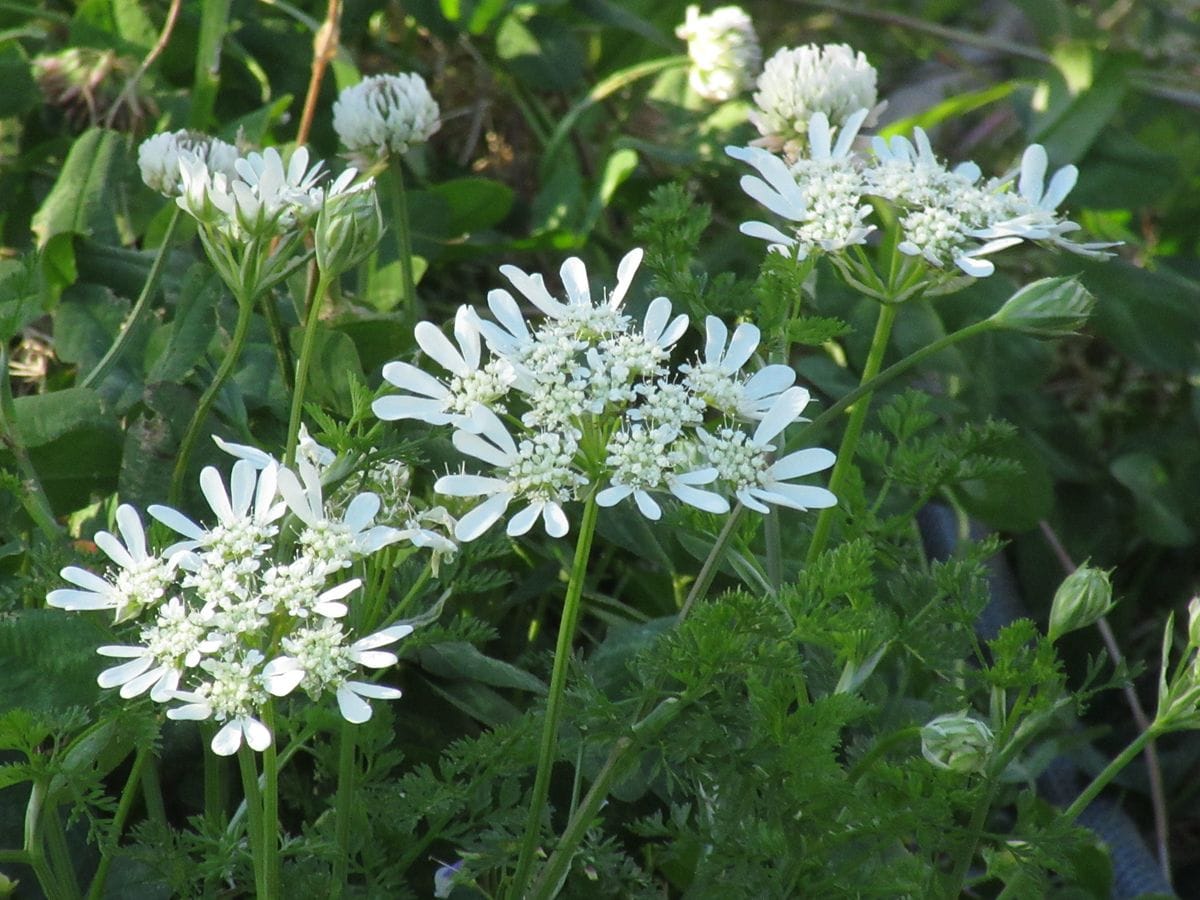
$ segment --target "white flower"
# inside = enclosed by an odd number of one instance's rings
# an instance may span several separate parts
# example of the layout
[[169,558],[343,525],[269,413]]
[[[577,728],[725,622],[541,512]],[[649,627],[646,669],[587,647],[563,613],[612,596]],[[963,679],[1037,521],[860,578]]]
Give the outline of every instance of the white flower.
[[177,545],[183,548],[201,548],[229,561],[258,556],[271,546],[268,541],[276,532],[275,522],[285,511],[285,504],[275,502],[278,471],[274,465],[269,465],[259,472],[254,463],[246,459],[239,459],[233,466],[228,494],[217,469],[211,466],[205,467],[199,476],[202,492],[219,523],[207,531],[178,511],[162,505],[151,505],[147,510],[151,516],[190,540]]
[[721,412],[747,419],[760,420],[780,394],[790,388],[795,379],[795,372],[789,367],[779,364],[765,366],[743,381],[740,371],[750,359],[759,344],[761,331],[749,321],[739,324],[730,338],[725,322],[713,315],[706,319],[706,340],[703,359],[694,364],[679,365],[679,371],[685,374],[685,385],[696,395]]
[[739,183],[746,193],[773,213],[795,223],[793,234],[789,235],[764,222],[748,221],[739,226],[743,234],[769,241],[771,250],[804,259],[815,250],[834,252],[865,242],[875,226],[864,223],[872,208],[862,201],[867,185],[852,156],[853,142],[868,112],[861,108],[849,116],[838,131],[837,143],[833,143],[833,130],[825,113],[815,112],[808,123],[809,153],[790,166],[777,156],[757,147],[727,147],[727,154],[754,167],[762,177],[744,175]]
[[278,476],[279,490],[289,508],[307,526],[300,536],[300,543],[309,554],[333,568],[347,567],[354,557],[369,554],[399,539],[399,532],[387,526],[373,524],[381,504],[380,498],[372,492],[361,492],[351,499],[340,521],[328,517],[325,507],[320,471],[307,459],[297,459],[298,476],[289,469],[281,469]]
[[227,211],[232,207],[233,198],[230,192],[229,183],[234,176],[228,172],[211,170],[204,160],[193,154],[179,154],[178,161],[180,184],[176,204],[199,222],[213,226],[228,226]]
[[451,424],[459,428],[472,429],[472,416],[479,407],[493,405],[506,394],[516,377],[510,365],[503,360],[494,360],[481,368],[481,346],[479,322],[469,307],[463,305],[456,313],[454,327],[457,349],[440,330],[429,322],[418,323],[413,332],[421,349],[452,375],[449,383],[443,383],[412,364],[400,361],[390,362],[383,367],[383,378],[408,393],[381,397],[372,402],[372,411],[382,420],[415,419],[435,425]]
[[322,591],[328,570],[325,562],[307,555],[301,555],[290,563],[272,566],[263,573],[258,589],[256,611],[261,614],[269,614],[281,611],[295,619],[305,619],[314,614],[326,618],[341,618],[347,614],[348,608],[342,600],[361,585],[361,580],[354,579]]
[[686,21],[676,28],[676,36],[688,42],[688,54],[692,64],[689,74],[689,83],[698,96],[709,101],[726,101],[749,88],[761,65],[761,51],[751,18],[740,6],[720,6],[704,16],[696,5],[689,5],[686,10]]
[[1001,199],[1004,204],[1001,214],[983,228],[976,231],[977,236],[991,238],[1014,236],[1027,240],[1045,240],[1068,251],[1087,256],[1102,257],[1110,255],[1104,251],[1120,243],[1078,243],[1065,238],[1065,234],[1078,230],[1080,225],[1058,216],[1057,209],[1077,182],[1078,170],[1074,165],[1063,166],[1052,177],[1048,186],[1044,183],[1049,159],[1043,146],[1034,143],[1023,153],[1017,192],[1004,194]]
[[864,54],[844,44],[821,45],[810,45],[781,49],[766,62],[757,83],[758,89],[753,98],[759,108],[751,113],[751,120],[765,137],[779,144],[803,143],[811,117],[816,113],[824,113],[833,125],[840,125],[859,109],[877,111],[876,71],[868,62]]
[[500,271],[516,289],[550,319],[577,337],[585,338],[605,336],[625,330],[629,318],[620,314],[619,310],[643,256],[641,248],[628,252],[617,266],[617,286],[598,304],[594,304],[585,265],[581,259],[574,257],[567,259],[560,268],[560,276],[568,298],[565,303],[555,299],[547,289],[540,273],[531,275],[512,265],[501,266]]
[[667,374],[662,365],[669,357],[670,349],[686,332],[689,317],[682,314],[671,319],[671,302],[665,297],[657,297],[649,304],[641,333],[624,332],[602,340],[599,345],[588,350],[586,356],[588,373],[587,380],[593,400],[591,411],[599,414],[608,403],[630,403],[636,399],[635,379]]
[[397,75],[386,74],[367,77],[358,84],[342,90],[333,107],[333,126],[342,142],[367,168],[391,154],[403,154],[414,144],[426,141],[438,128],[440,111],[421,76],[413,73],[404,73]]
[[101,688],[121,687],[120,695],[127,699],[138,696],[149,690],[151,699],[157,702],[165,702],[173,697],[184,669],[196,666],[204,655],[217,649],[218,643],[207,638],[205,625],[187,609],[179,598],[173,598],[160,608],[155,624],[142,629],[139,645],[108,645],[97,648],[98,654],[130,661],[103,671],[96,680]]
[[214,137],[184,130],[173,132],[162,132],[154,135],[142,142],[138,150],[138,163],[142,179],[149,187],[167,197],[178,197],[183,189],[183,176],[179,159],[186,154],[192,156],[209,171],[221,173],[228,178],[234,176],[234,164],[239,155],[235,147]]
[[394,625],[347,645],[340,623],[325,622],[315,628],[302,629],[281,641],[286,654],[274,659],[263,668],[263,679],[267,690],[275,696],[286,696],[299,686],[314,698],[330,691],[335,691],[341,715],[351,724],[361,724],[371,718],[372,709],[364,698],[383,699],[398,699],[401,695],[401,690],[346,678],[356,666],[378,669],[397,663],[396,654],[377,649],[396,642],[412,633],[412,625]]
[[465,542],[478,538],[505,513],[509,505],[517,499],[528,501],[528,505],[509,520],[506,531],[511,537],[526,534],[540,515],[546,531],[551,537],[563,537],[570,527],[561,504],[571,499],[587,480],[574,469],[575,442],[571,437],[554,432],[538,432],[517,444],[497,416],[485,407],[476,422],[482,427],[478,434],[459,430],[453,434],[453,443],[460,451],[495,466],[499,473],[493,477],[465,474],[452,474],[440,477],[434,486],[435,491],[449,496],[484,497],[488,498],[462,517],[455,528],[455,538]]
[[300,222],[306,222],[318,213],[323,197],[316,185],[323,173],[323,164],[319,161],[310,168],[307,147],[297,147],[291,155],[286,168],[278,151],[269,147],[261,153],[251,153],[234,163],[238,178],[230,181],[228,195],[213,194],[212,199],[230,220],[226,227],[234,237],[244,232],[252,236],[272,235],[289,231]]
[[926,207],[909,213],[899,221],[905,238],[896,247],[906,255],[922,257],[931,264],[939,268],[952,263],[969,275],[976,278],[990,276],[994,271],[994,263],[981,257],[1021,243],[1021,237],[1000,237],[980,245],[973,240],[973,228],[951,209],[940,207]]
[[611,507],[632,495],[639,510],[650,520],[661,518],[661,508],[648,491],[668,491],[681,501],[710,512],[725,513],[730,509],[727,500],[718,494],[702,490],[695,486],[709,484],[716,480],[719,471],[712,467],[695,468],[689,466],[691,454],[660,439],[657,433],[636,426],[628,430],[616,433],[609,442],[606,461],[611,473],[611,485],[597,493],[596,500],[601,507]]
[[47,603],[51,606],[73,611],[115,609],[115,621],[119,622],[135,617],[143,610],[158,605],[173,581],[177,556],[173,551],[161,556],[147,552],[145,533],[141,520],[134,508],[124,503],[117,508],[116,520],[121,539],[103,530],[95,535],[94,542],[119,568],[111,583],[80,567],[68,566],[61,571],[60,576],[77,587],[53,590],[47,596]]
[[825,488],[791,484],[790,480],[827,469],[834,463],[834,454],[825,449],[813,448],[796,451],[770,463],[770,455],[775,448],[770,442],[790,424],[798,419],[809,400],[808,390],[794,386],[781,394],[764,416],[752,436],[731,428],[723,428],[713,435],[703,431],[698,432],[704,455],[718,471],[721,480],[731,485],[738,500],[748,508],[763,514],[769,513],[768,503],[802,510],[836,506],[836,497]]
[[268,698],[260,666],[264,658],[261,652],[252,649],[242,657],[212,658],[202,661],[199,666],[211,677],[194,691],[175,691],[172,699],[184,701],[184,705],[167,710],[168,717],[177,720],[206,720],[210,718],[225,723],[211,740],[211,748],[216,755],[227,756],[236,753],[244,740],[251,749],[261,752],[272,743],[271,731],[254,715]]

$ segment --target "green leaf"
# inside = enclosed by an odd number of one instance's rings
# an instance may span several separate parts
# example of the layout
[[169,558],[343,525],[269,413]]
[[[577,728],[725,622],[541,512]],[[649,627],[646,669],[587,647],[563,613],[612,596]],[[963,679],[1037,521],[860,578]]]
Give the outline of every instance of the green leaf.
[[509,722],[519,717],[520,712],[517,707],[494,690],[480,683],[463,681],[446,684],[439,684],[427,681],[430,688],[462,712],[486,726],[493,727]]
[[472,234],[495,226],[506,218],[513,205],[515,194],[510,187],[494,180],[477,177],[456,178],[434,186],[430,190],[445,200],[449,208],[449,221],[448,230],[450,234]]
[[95,653],[97,646],[106,642],[106,633],[87,618],[57,610],[20,610],[0,619],[0,713],[18,708],[40,711],[55,710],[94,704],[101,694],[95,679],[104,662]]
[[465,642],[452,642],[424,647],[417,654],[417,661],[426,670],[447,679],[476,681],[494,687],[515,689],[544,695],[547,689],[544,683],[535,676],[506,662],[486,656],[473,645]]
[[1123,61],[1106,57],[1085,87],[1074,93],[1062,75],[1049,79],[1040,89],[1047,111],[1034,123],[1031,138],[1044,145],[1051,160],[1058,165],[1075,162],[1082,158],[1103,130],[1121,108],[1128,86],[1127,66]]
[[[319,404],[348,416],[352,410],[352,385],[356,382],[361,383],[365,381],[362,368],[355,345],[347,335],[340,332],[321,328],[315,337],[308,377],[305,401]],[[295,328],[290,331],[291,347],[298,357],[303,339],[303,328]]]
[[219,277],[207,267],[197,265],[190,270],[180,286],[173,320],[158,333],[166,336],[165,345],[150,367],[147,377],[147,382],[179,381],[186,377],[204,357],[215,331],[215,309],[222,295],[223,285]]
[[45,247],[49,240],[59,234],[70,233],[88,235],[101,242],[116,245],[122,243],[118,220],[124,213],[117,189],[130,167],[127,151],[127,136],[111,130],[92,128],[80,135],[73,144],[53,187],[32,221],[32,229],[38,238],[38,247]]
[[1050,514],[1054,504],[1053,485],[1043,459],[1029,444],[1018,439],[1014,439],[995,455],[1020,463],[1022,473],[965,482],[951,490],[968,513],[1001,531],[1020,532],[1030,530]]
[[5,87],[0,93],[0,118],[21,116],[42,102],[31,72],[31,67],[22,47],[16,40],[0,43],[0,83]]
[[0,260],[0,340],[10,341],[21,328],[42,314],[42,297],[35,273],[29,265],[30,257],[23,260],[17,259]]
[[74,387],[50,393],[29,395],[15,398],[14,403],[17,423],[26,447],[30,449],[41,447],[75,430],[88,427],[94,422],[106,420],[107,416],[100,395],[92,388]]
[[1110,470],[1113,476],[1134,494],[1137,504],[1135,517],[1138,530],[1150,541],[1168,546],[1183,547],[1193,540],[1192,532],[1183,517],[1178,494],[1169,474],[1159,460],[1149,453],[1138,451],[1121,455],[1111,463]]
[[335,328],[348,336],[353,341],[369,381],[374,384],[384,364],[399,357],[414,345],[411,325],[407,325],[400,319],[383,316],[359,316],[336,324]]
[[537,15],[524,22],[515,12],[504,19],[496,35],[496,53],[516,78],[530,88],[541,91],[568,91],[582,80],[585,51],[575,34],[567,25],[555,18]]

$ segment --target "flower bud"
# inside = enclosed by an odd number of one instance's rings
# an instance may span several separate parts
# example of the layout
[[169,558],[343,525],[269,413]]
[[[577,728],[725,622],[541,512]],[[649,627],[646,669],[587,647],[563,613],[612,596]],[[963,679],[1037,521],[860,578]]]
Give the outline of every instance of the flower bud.
[[922,754],[932,764],[940,768],[962,773],[970,773],[982,771],[993,746],[993,734],[989,727],[983,722],[970,716],[965,712],[938,716],[921,728]]
[[325,275],[332,276],[345,272],[367,256],[378,245],[383,229],[382,217],[372,179],[352,187],[346,187],[355,174],[352,169],[338,179],[328,193],[318,216],[314,232],[315,250],[318,266]]
[[1113,606],[1112,589],[1108,573],[1085,563],[1064,579],[1055,594],[1050,613],[1048,629],[1049,640],[1053,641],[1067,633],[1089,626],[1105,615]]
[[1045,278],[1028,285],[1011,296],[989,320],[1002,329],[1015,331],[1041,338],[1058,338],[1076,334],[1085,325],[1096,300],[1086,288],[1073,278]]

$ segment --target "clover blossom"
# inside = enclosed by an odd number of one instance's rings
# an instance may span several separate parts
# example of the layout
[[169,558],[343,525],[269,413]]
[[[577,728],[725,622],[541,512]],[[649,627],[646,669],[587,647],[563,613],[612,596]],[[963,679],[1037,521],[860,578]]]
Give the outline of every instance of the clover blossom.
[[381,163],[391,154],[403,154],[414,144],[425,142],[439,127],[440,110],[422,77],[414,72],[395,75],[385,74],[367,77],[357,84],[342,90],[333,106],[333,127],[358,166],[369,169]]
[[[150,551],[138,513],[126,504],[118,508],[116,519],[121,538],[101,532],[96,543],[122,570],[110,582],[76,566],[65,569],[62,576],[77,587],[50,592],[49,604],[71,610],[116,609],[132,640],[98,647],[99,655],[119,661],[100,672],[96,682],[128,699],[148,694],[151,701],[166,704],[171,719],[212,720],[221,724],[209,746],[218,755],[232,755],[244,744],[259,752],[273,742],[262,711],[272,696],[283,696],[301,682],[312,699],[333,695],[344,718],[357,724],[371,717],[367,699],[394,699],[400,691],[352,679],[354,667],[379,668],[396,663],[395,654],[376,649],[411,633],[410,625],[398,625],[358,638],[341,623],[363,581],[338,577],[348,561],[408,538],[414,545],[432,543],[422,534],[371,524],[380,504],[379,496],[363,490],[351,496],[342,516],[332,515],[324,499],[318,462],[326,450],[312,440],[308,452],[300,457],[297,474],[257,448],[218,441],[235,459],[227,486],[215,466],[200,473],[201,490],[214,522],[204,526],[169,506],[151,506],[150,514],[185,538],[164,551]],[[289,508],[296,518],[283,518]]]
[[227,179],[235,176],[235,163],[239,157],[237,148],[217,138],[185,130],[155,134],[141,143],[138,150],[138,164],[142,178],[146,185],[166,197],[178,197],[183,189],[183,177],[180,166],[181,157],[188,156],[193,158],[209,172],[222,174]]
[[[643,254],[635,249],[621,258],[613,291],[593,291],[583,261],[571,257],[559,269],[565,300],[554,295],[542,276],[508,265],[500,269],[506,279],[545,318],[528,320],[513,294],[502,288],[488,292],[489,320],[462,306],[453,322],[457,348],[434,326],[424,322],[416,328],[421,348],[455,376],[449,384],[438,381],[407,362],[391,362],[384,368],[414,394],[380,397],[373,406],[381,418],[417,417],[434,425],[453,425],[452,443],[459,452],[490,469],[484,472],[450,471],[434,483],[437,493],[476,501],[454,525],[458,541],[474,541],[504,517],[509,536],[526,535],[540,519],[547,535],[560,538],[569,532],[568,504],[590,498],[603,507],[629,500],[650,520],[662,517],[659,494],[716,515],[729,511],[731,496],[759,511],[767,501],[800,509],[830,505],[829,491],[791,484],[790,480],[826,469],[833,456],[825,450],[770,463],[771,441],[800,414],[808,400],[807,392],[794,387],[795,371],[778,364],[747,372],[761,336],[752,323],[741,323],[731,335],[722,320],[709,316],[703,357],[672,368],[670,356],[687,331],[688,317],[674,314],[667,297],[652,298],[639,324],[623,305]],[[489,385],[496,395],[486,399],[459,386],[496,366],[512,375]],[[748,460],[744,473],[731,459],[739,452]],[[744,431],[738,420],[758,423],[753,435]],[[492,355],[485,363],[479,337]],[[710,410],[721,416],[710,423]]]
[[702,15],[696,5],[688,5],[685,22],[676,28],[676,36],[688,42],[688,55],[692,64],[689,73],[689,83],[698,96],[706,100],[719,102],[730,100],[750,87],[761,66],[761,50],[750,16],[739,6],[722,6]]
[[882,109],[877,103],[877,72],[864,55],[845,44],[810,45],[793,48],[781,48],[765,63],[753,98],[758,108],[751,112],[750,118],[762,135],[764,144],[775,150],[786,149],[792,152],[804,148],[811,118],[818,113],[824,114],[832,126],[840,126],[860,109],[868,109],[871,123]]

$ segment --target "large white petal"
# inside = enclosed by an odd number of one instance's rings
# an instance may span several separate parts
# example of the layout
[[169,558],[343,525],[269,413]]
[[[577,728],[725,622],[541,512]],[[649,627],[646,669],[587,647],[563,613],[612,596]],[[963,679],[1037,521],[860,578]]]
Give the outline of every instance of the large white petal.
[[370,705],[351,688],[349,683],[339,686],[336,693],[339,709],[344,719],[353,724],[360,724],[369,720],[373,714]]
[[315,509],[308,494],[302,486],[294,473],[288,469],[284,469],[279,472],[278,479],[278,489],[285,502],[295,515],[308,525],[315,526],[321,521],[321,510]]
[[399,699],[402,695],[402,690],[393,687],[366,682],[356,681],[347,681],[346,685],[358,695],[375,699]]
[[147,551],[145,539],[145,534],[140,517],[134,508],[128,504],[121,504],[118,508],[116,514],[117,525],[129,554],[135,559],[140,561],[147,558]]
[[801,387],[792,387],[781,393],[764,415],[753,435],[752,442],[763,447],[798,418],[808,404],[810,397],[809,392]]
[[510,282],[516,289],[546,315],[556,318],[561,316],[563,309],[562,305],[552,297],[546,287],[540,274],[531,275],[512,265],[503,265],[499,270]]
[[622,302],[630,286],[643,257],[643,249],[635,248],[627,253],[618,264],[617,273],[617,284],[609,296],[608,303],[611,308],[616,309]]
[[455,338],[461,348],[462,356],[469,372],[478,369],[481,356],[481,343],[477,317],[471,307],[464,305],[459,307],[455,317],[454,328]]
[[394,652],[379,650],[362,650],[353,654],[353,659],[364,667],[377,669],[395,665],[398,660],[397,656]]
[[444,425],[456,419],[454,414],[445,412],[446,402],[442,400],[393,395],[379,398],[373,401],[372,410],[377,418],[387,421],[406,419],[414,419],[434,425]]
[[1044,192],[1044,180],[1048,162],[1047,154],[1043,146],[1039,144],[1033,144],[1028,147],[1022,157],[1019,185],[1019,193],[1032,204],[1039,205]]
[[815,160],[828,160],[831,155],[831,147],[832,135],[829,121],[827,115],[821,111],[816,111],[810,118],[808,125],[808,134],[811,156]]
[[57,589],[47,593],[48,606],[73,611],[110,609],[116,607],[116,600],[114,596],[105,594],[69,589]]
[[660,505],[644,490],[635,490],[633,494],[635,502],[638,508],[645,517],[653,521],[657,521],[661,518],[662,512]]
[[426,354],[444,368],[456,375],[466,375],[470,368],[458,350],[453,345],[439,328],[431,323],[423,321],[414,326],[414,334],[418,344]]
[[864,108],[857,111],[849,116],[843,124],[839,132],[837,141],[832,153],[833,158],[840,159],[847,157],[850,151],[852,144],[870,110]]
[[452,396],[448,388],[437,379],[412,364],[400,361],[386,363],[382,370],[383,376],[387,381],[395,386],[422,396],[445,400]]
[[836,457],[834,453],[824,448],[807,448],[787,455],[776,461],[769,470],[771,476],[780,480],[784,480],[806,476],[829,468],[834,464]]
[[536,521],[544,506],[544,502],[534,502],[512,516],[507,524],[507,534],[514,537],[526,534]]
[[709,315],[705,318],[706,332],[706,339],[704,357],[706,362],[713,365],[720,365],[728,333],[726,325],[719,317]]
[[479,537],[484,533],[503,515],[512,499],[512,495],[507,493],[498,493],[474,508],[460,519],[455,528],[455,538],[461,542],[468,542]]
[[232,470],[230,480],[230,505],[236,517],[240,518],[245,516],[251,505],[253,499],[257,478],[257,469],[249,460],[240,459],[235,462]]
[[502,449],[492,442],[481,435],[462,430],[456,430],[451,438],[455,447],[461,452],[481,460],[499,468],[506,468],[513,463],[513,452]]
[[542,512],[543,524],[546,532],[550,537],[561,538],[569,532],[569,522],[561,506],[553,501],[544,505]]
[[201,471],[199,482],[203,493],[210,507],[221,522],[232,521],[235,517],[219,472],[215,467],[207,466]]
[[248,715],[239,719],[245,734],[246,743],[254,750],[260,752],[266,749],[272,743],[272,736],[270,731],[264,724]]
[[665,297],[656,297],[648,306],[643,322],[643,334],[648,342],[652,344],[658,344],[670,316],[671,310],[671,301]]
[[135,559],[114,535],[105,531],[99,531],[94,536],[93,541],[112,561],[123,568],[131,568],[136,565]]
[[198,540],[204,537],[205,531],[190,519],[178,511],[168,506],[153,504],[146,509],[150,516],[178,533],[194,540]]
[[801,510],[829,508],[837,505],[837,500],[834,494],[827,489],[814,486],[786,484],[776,482],[769,485],[769,489],[775,496],[774,502]]
[[165,666],[159,666],[126,681],[121,687],[119,694],[124,700],[139,696],[147,691],[151,686],[156,684],[168,671]]
[[682,476],[673,480],[670,485],[670,492],[681,501],[696,508],[715,514],[723,514],[729,512],[729,504],[727,499],[713,492],[698,489],[682,481]]
[[71,583],[77,586],[93,592],[104,594],[112,592],[113,586],[108,582],[88,570],[75,566],[66,566],[60,572],[60,576]]
[[770,224],[756,221],[746,221],[739,226],[740,232],[748,236],[788,247],[795,245],[796,240]]
[[579,306],[592,306],[591,292],[586,267],[582,259],[575,257],[570,257],[561,264],[560,271],[560,277],[571,304]]
[[747,362],[759,344],[761,333],[757,326],[747,321],[737,326],[730,340],[729,345],[722,362],[722,367],[729,371],[737,371]]
[[615,506],[634,492],[632,487],[625,485],[613,485],[599,491],[596,496],[596,501],[598,505],[605,508]]
[[795,370],[789,366],[781,364],[770,364],[755,372],[743,385],[743,395],[746,400],[760,400],[770,396],[779,394],[794,384],[796,376]]
[[110,688],[121,685],[143,673],[153,665],[155,659],[147,654],[133,659],[128,662],[102,671],[97,677],[97,684],[103,688]]
[[453,474],[440,477],[435,483],[434,490],[439,493],[450,496],[479,496],[503,493],[508,486],[507,482],[501,479],[477,475],[463,474]]
[[743,175],[738,183],[747,195],[771,212],[790,220],[799,220],[804,217],[806,210],[803,195],[798,193],[787,197],[774,186],[755,176]]
[[1078,176],[1078,169],[1073,165],[1067,165],[1057,171],[1053,177],[1039,205],[1043,209],[1047,211],[1054,211],[1060,205],[1076,184]]
[[343,517],[343,523],[354,533],[358,533],[371,524],[381,505],[380,497],[372,492],[362,492],[355,496],[349,504]]

